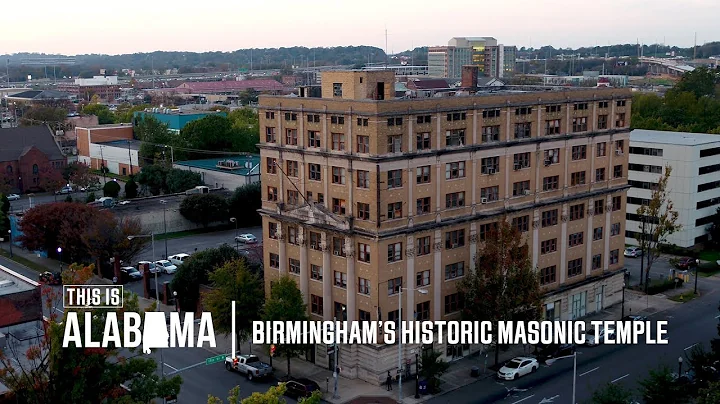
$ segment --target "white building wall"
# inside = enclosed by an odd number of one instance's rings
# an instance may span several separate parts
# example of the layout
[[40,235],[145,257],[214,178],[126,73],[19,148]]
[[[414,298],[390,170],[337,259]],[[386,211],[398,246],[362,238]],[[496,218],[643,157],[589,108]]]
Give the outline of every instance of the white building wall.
[[208,170],[176,164],[172,167],[199,173],[206,185],[212,188],[221,187],[233,190],[239,187],[250,184],[255,183],[260,181],[260,176],[258,170],[259,166],[247,176],[212,170]]
[[121,174],[119,167],[120,164],[136,167],[138,166],[138,151],[133,149],[128,150],[128,148],[111,145],[107,145],[92,143],[90,145],[90,158],[105,161],[110,172],[116,174]]

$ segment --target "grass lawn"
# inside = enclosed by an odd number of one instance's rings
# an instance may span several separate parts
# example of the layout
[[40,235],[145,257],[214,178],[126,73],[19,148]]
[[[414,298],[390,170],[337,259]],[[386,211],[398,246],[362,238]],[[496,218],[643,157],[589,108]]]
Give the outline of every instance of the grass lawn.
[[668,298],[671,300],[678,302],[686,302],[691,300],[699,296],[694,293],[694,291],[690,291]]
[[39,273],[44,272],[49,270],[45,267],[18,255],[13,255],[12,259],[9,252],[3,249],[0,249],[0,254],[4,257],[14,261],[19,264],[23,265]]
[[703,251],[699,254],[699,258],[704,261],[707,261],[715,263],[718,260],[720,260],[720,251],[706,250],[704,251]]

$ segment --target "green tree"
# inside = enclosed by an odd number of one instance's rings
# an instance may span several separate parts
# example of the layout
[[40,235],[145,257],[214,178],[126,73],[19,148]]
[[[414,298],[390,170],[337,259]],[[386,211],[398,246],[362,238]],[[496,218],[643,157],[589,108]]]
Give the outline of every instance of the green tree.
[[262,220],[257,210],[261,208],[262,202],[261,186],[260,182],[246,185],[237,188],[228,200],[229,204],[229,216],[236,218],[238,227],[249,227],[261,225]]
[[697,404],[715,404],[720,403],[720,382],[714,382],[709,384],[709,386],[700,390],[698,396]]
[[600,388],[596,389],[593,393],[590,403],[595,404],[632,404],[634,401],[632,391],[621,384],[608,383]]
[[[285,393],[286,389],[285,383],[279,383],[279,386],[271,386],[266,393],[255,392],[249,397],[242,399],[240,397],[240,389],[238,385],[229,391],[227,401],[228,404],[282,404],[286,402],[283,397]],[[322,393],[319,391],[314,391],[310,397],[304,398],[300,398],[298,402],[301,404],[320,404],[322,401]],[[222,400],[209,394],[208,399],[208,404],[223,404]]]
[[10,230],[10,226],[9,213],[11,205],[9,200],[5,194],[0,194],[0,234],[7,234],[8,230]]
[[671,91],[680,92],[688,92],[693,94],[698,98],[715,95],[715,85],[718,81],[718,76],[717,72],[706,67],[701,66],[694,69],[693,71],[684,73],[681,79]]
[[74,185],[80,187],[86,187],[90,185],[95,177],[90,174],[90,170],[87,164],[80,162],[74,162],[69,164],[63,169],[62,176],[66,182]]
[[167,174],[165,180],[165,188],[168,193],[177,193],[186,191],[200,185],[203,185],[202,177],[200,173],[190,171],[176,168],[172,168]]
[[232,317],[231,302],[236,301],[235,320],[237,339],[241,343],[247,340],[251,333],[253,320],[257,320],[257,314],[261,311],[264,300],[264,289],[262,280],[255,274],[251,273],[247,266],[247,260],[242,258],[224,264],[209,275],[210,280],[213,290],[204,295],[203,307],[212,313],[215,330],[228,336],[232,331]]
[[138,186],[134,179],[134,176],[131,176],[129,180],[126,182],[125,187],[125,198],[130,199],[136,198],[138,194]]
[[115,122],[120,123],[131,123],[135,112],[143,111],[147,108],[151,108],[151,104],[132,105],[128,103],[124,103],[117,107],[117,111],[115,113]]
[[171,165],[172,153],[171,147],[175,145],[175,138],[169,129],[167,124],[161,122],[152,116],[144,116],[143,118],[139,118],[135,130],[135,137],[142,142],[139,151],[140,166],[144,167],[156,164]]
[[257,103],[258,101],[259,93],[252,89],[248,89],[250,90],[245,90],[239,93],[239,100],[241,104],[246,106],[253,103]]
[[[516,227],[509,224],[506,217],[493,224],[479,247],[475,271],[469,271],[458,285],[458,291],[462,294],[464,306],[462,313],[463,318],[473,321],[527,321],[538,320],[541,314],[542,296],[537,273],[534,269],[528,253],[527,245],[522,243],[522,236]],[[499,344],[496,344],[495,363],[499,361]]]
[[65,121],[67,114],[67,109],[44,105],[36,105],[25,111],[19,121],[22,126],[31,126],[45,124],[54,126]]
[[138,183],[145,188],[149,190],[152,195],[159,195],[166,187],[165,180],[168,174],[169,170],[167,167],[160,165],[153,164],[151,165],[147,165],[143,167],[138,177]]
[[94,115],[98,117],[98,123],[102,125],[115,123],[115,118],[113,113],[109,109],[106,105],[100,104],[92,103],[87,105],[82,109],[82,113],[88,115]]
[[713,216],[712,221],[710,225],[707,230],[708,234],[710,238],[710,243],[716,248],[720,247],[720,208],[717,208],[715,213]]
[[89,192],[86,198],[86,203],[90,203],[95,201],[97,198],[95,193],[93,192]]
[[423,352],[421,360],[420,376],[428,380],[431,392],[435,392],[439,391],[440,380],[439,377],[446,372],[450,365],[441,358],[441,352],[435,351],[431,351],[429,352]]
[[121,187],[117,181],[109,181],[104,185],[103,189],[103,193],[105,197],[111,197],[116,198],[118,197],[121,190]]
[[188,196],[182,200],[179,211],[182,216],[194,223],[202,224],[204,228],[213,222],[228,220],[228,204],[227,199],[220,195],[219,194],[197,194]]
[[639,382],[640,386],[640,393],[643,399],[646,404],[659,404],[670,403],[681,404],[689,401],[689,397],[688,390],[682,385],[678,383],[668,367],[660,367],[659,369],[651,370],[647,378]]
[[215,269],[224,265],[225,263],[239,259],[240,256],[236,249],[226,244],[216,248],[212,248],[201,251],[191,255],[178,269],[171,282],[172,291],[178,291],[179,302],[183,310],[190,311],[195,311],[199,295],[199,284],[208,284],[209,276]]
[[[678,214],[674,209],[674,205],[668,195],[667,185],[672,172],[672,167],[668,165],[658,180],[658,184],[653,186],[651,197],[648,205],[642,205],[638,207],[636,213],[641,218],[642,222],[636,239],[643,252],[643,258],[646,262],[644,279],[646,286],[649,284],[649,276],[653,264],[660,256],[659,246],[667,242],[667,236],[681,229],[681,225],[677,224]],[[643,282],[643,275],[641,272],[641,285]]]
[[[221,151],[234,152],[233,146],[239,136],[238,132],[232,125],[231,121],[225,116],[217,114],[212,114],[201,119],[190,122],[180,131],[180,144],[186,148],[198,150]],[[187,159],[195,159],[208,158],[207,154],[200,152],[187,152]]]
[[[298,288],[296,282],[288,276],[283,276],[272,285],[269,299],[266,300],[262,316],[263,321],[305,321],[308,319],[307,314],[307,307],[304,303],[302,294]],[[287,372],[289,377],[291,374],[291,359],[298,356],[309,348],[305,345],[299,344],[276,344],[276,354],[287,357]]]

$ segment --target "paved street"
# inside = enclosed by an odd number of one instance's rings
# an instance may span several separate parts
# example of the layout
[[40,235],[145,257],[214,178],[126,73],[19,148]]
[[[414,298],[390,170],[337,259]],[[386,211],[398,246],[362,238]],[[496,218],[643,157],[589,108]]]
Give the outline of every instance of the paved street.
[[[607,382],[621,383],[632,389],[638,388],[637,382],[647,376],[648,371],[662,364],[669,366],[673,371],[677,371],[678,357],[682,355],[687,365],[686,354],[694,344],[703,344],[708,347],[710,339],[717,336],[717,303],[720,296],[716,289],[720,284],[720,280],[712,278],[705,285],[709,291],[702,297],[651,317],[652,320],[668,320],[668,345],[648,345],[644,343],[634,346],[622,346],[602,345],[594,348],[582,347],[578,349],[577,366],[576,402],[584,402],[590,398],[595,388]],[[522,403],[532,404],[539,403],[572,403],[573,359],[569,358],[556,361],[550,366],[542,366],[536,373],[512,382],[501,382],[491,378],[463,387],[448,394],[429,400],[433,403],[490,403],[499,402],[515,404]],[[509,394],[511,388],[528,389]]]
[[[653,264],[650,274],[650,279],[666,279],[670,272],[674,268],[669,262],[670,256],[662,255]],[[640,274],[641,258],[633,258],[625,257],[625,266],[630,272],[631,280],[631,284],[634,285],[638,283],[640,279]],[[643,265],[646,267],[647,262]]]

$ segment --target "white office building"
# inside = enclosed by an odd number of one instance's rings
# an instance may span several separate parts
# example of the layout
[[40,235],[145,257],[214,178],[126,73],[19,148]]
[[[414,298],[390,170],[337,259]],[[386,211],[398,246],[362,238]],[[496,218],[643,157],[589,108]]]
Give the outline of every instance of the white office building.
[[672,173],[668,183],[668,195],[679,215],[677,222],[683,226],[681,230],[668,236],[667,243],[687,248],[702,243],[708,239],[707,230],[712,218],[720,204],[720,135],[644,130],[633,130],[630,136],[628,184],[632,186],[628,191],[627,207],[626,244],[637,245],[636,234],[642,230],[642,220],[636,213],[638,207],[651,199],[652,189],[662,174],[666,165],[672,166]]

